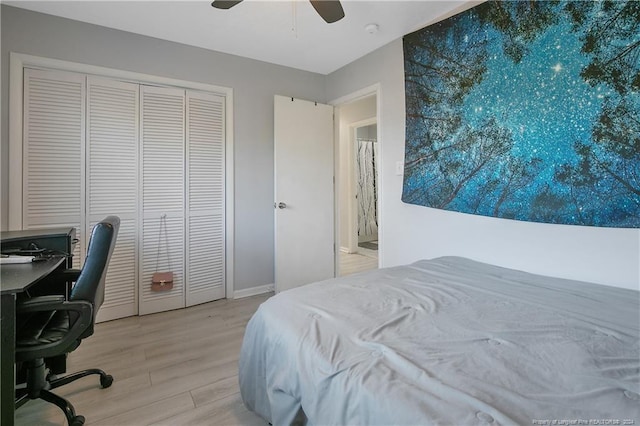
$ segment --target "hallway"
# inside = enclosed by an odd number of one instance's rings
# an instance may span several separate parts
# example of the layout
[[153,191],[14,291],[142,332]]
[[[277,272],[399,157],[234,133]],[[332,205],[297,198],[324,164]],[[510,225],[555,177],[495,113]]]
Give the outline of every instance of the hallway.
[[361,253],[348,253],[340,252],[340,261],[339,276],[344,276],[363,271],[374,269],[378,267],[377,251],[360,248]]

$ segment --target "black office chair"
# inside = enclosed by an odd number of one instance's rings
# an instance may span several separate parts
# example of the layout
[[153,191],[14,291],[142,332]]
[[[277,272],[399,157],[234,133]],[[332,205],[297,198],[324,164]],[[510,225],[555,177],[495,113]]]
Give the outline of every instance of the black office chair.
[[16,363],[22,363],[26,371],[26,388],[16,389],[16,409],[25,404],[28,400],[40,398],[56,405],[63,410],[69,425],[84,425],[85,417],[75,414],[75,409],[69,401],[49,391],[50,390],[92,374],[100,375],[100,383],[103,389],[112,385],[113,377],[98,369],[90,369],[58,378],[46,374],[47,369],[45,359],[66,354],[76,349],[83,339],[93,334],[96,315],[104,299],[105,281],[108,264],[114,248],[121,220],[115,216],[109,216],[94,226],[91,235],[84,265],[81,270],[67,270],[60,273],[59,280],[75,282],[68,300],[61,296],[40,296],[20,301],[17,306],[18,326],[16,340]]

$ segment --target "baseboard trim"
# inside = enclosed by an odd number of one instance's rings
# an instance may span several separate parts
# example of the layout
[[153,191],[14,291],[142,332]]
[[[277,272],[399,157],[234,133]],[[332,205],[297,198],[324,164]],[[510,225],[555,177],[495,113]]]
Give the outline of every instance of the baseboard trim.
[[233,299],[237,299],[242,298],[253,296],[266,293],[273,292],[275,287],[274,283],[265,285],[234,291],[233,295]]

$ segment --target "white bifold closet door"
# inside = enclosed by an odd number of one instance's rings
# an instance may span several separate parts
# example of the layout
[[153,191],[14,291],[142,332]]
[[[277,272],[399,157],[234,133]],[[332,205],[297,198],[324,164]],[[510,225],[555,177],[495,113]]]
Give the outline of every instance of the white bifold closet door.
[[90,76],[87,80],[88,91],[87,102],[87,175],[86,184],[87,234],[98,221],[109,215],[117,215],[121,220],[116,247],[110,261],[106,281],[104,302],[98,314],[98,320],[108,320],[137,314],[138,310],[136,299],[136,239],[138,228],[137,206],[138,190],[138,123],[139,85]]
[[85,219],[84,188],[85,171],[84,166],[85,144],[85,76],[71,73],[24,69],[24,82],[22,196],[22,229],[36,229],[62,227],[75,227],[80,243],[76,245],[74,255],[74,267],[81,266],[86,248],[83,239]]
[[186,254],[187,258],[186,291],[186,306],[192,305],[225,297],[225,191],[225,132],[224,97],[200,92],[187,91],[186,97],[187,153],[187,176],[186,201],[187,229]]
[[[97,221],[110,214],[120,216],[121,225],[115,250],[112,256],[107,277],[105,299],[97,319],[104,320],[180,308],[225,297],[225,115],[225,98],[208,93],[169,87],[156,87],[75,73],[44,70],[24,69],[24,118],[22,180],[22,229],[74,226],[79,240],[74,253],[74,267],[82,267],[91,228]],[[150,289],[154,271],[174,273],[174,286],[170,291],[155,292]],[[166,232],[160,239],[160,225],[166,219]]]
[[[165,87],[141,86],[141,133],[142,181],[142,265],[139,276],[140,288],[140,315],[184,307],[224,297],[225,234],[224,229],[224,98],[205,93]],[[172,271],[174,277],[173,288],[167,291],[152,291],[152,274],[156,272]]]
[[[141,222],[142,228],[142,259],[139,279],[140,283],[140,314],[145,314],[184,307],[184,224],[184,208],[185,202],[184,179],[185,147],[185,99],[184,90],[173,88],[146,86],[141,86],[141,136],[142,178],[141,182],[142,196]],[[173,271],[173,288],[167,291],[151,291],[152,276],[155,271],[160,272]]]
[[46,70],[24,69],[23,198],[23,229],[74,226],[78,240],[74,253],[74,267],[82,268],[91,229],[96,222],[110,214],[118,215],[122,220],[117,245],[112,257],[105,287],[105,298],[97,319],[104,320],[137,314],[135,292],[136,184],[138,87],[134,85],[72,73]]

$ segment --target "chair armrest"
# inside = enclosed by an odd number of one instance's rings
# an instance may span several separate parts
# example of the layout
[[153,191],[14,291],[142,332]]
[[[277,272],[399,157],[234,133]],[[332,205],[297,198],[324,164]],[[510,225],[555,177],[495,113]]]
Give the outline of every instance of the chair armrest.
[[93,307],[91,303],[83,300],[69,301],[65,301],[63,296],[39,296],[19,302],[15,309],[17,314],[27,314],[41,312],[66,311],[75,312],[71,320],[70,328],[61,339],[50,343],[44,343],[34,346],[16,347],[16,358],[20,359],[22,353],[30,353],[29,358],[45,358],[64,353],[91,327],[93,319]]
[[76,312],[82,316],[86,315],[90,322],[92,318],[93,311],[93,307],[91,303],[83,300],[65,301],[64,296],[56,295],[48,295],[35,297],[21,301],[16,305],[16,314],[26,313],[53,311],[72,311]]
[[27,312],[32,312],[53,310],[65,300],[64,296],[60,295],[47,295],[45,296],[39,296],[22,300],[19,301],[16,306],[16,313]]

